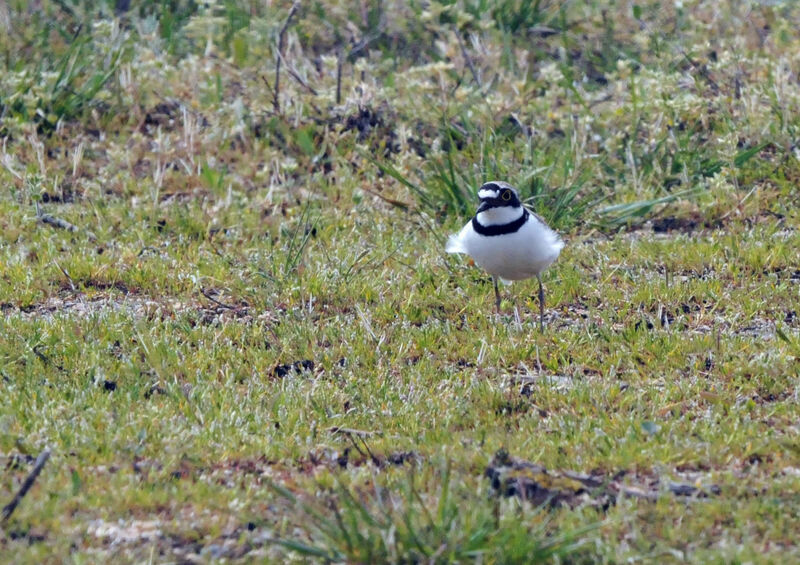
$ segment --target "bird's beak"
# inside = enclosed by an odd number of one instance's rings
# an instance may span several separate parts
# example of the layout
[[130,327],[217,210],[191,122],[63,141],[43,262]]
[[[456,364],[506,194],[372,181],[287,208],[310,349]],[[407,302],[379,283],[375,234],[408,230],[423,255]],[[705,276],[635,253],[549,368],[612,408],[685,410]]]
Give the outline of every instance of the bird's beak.
[[491,208],[491,204],[487,201],[482,199],[476,213],[480,213],[485,211]]

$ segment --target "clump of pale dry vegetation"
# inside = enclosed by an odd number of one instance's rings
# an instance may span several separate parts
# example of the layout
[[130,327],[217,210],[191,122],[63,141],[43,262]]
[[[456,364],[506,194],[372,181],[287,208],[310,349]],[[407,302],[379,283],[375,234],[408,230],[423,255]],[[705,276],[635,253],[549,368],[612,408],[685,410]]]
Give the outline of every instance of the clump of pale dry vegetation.
[[[449,2],[118,2],[5,0],[0,2],[0,459],[0,553],[12,561],[209,561],[450,562],[624,561],[767,562],[798,560],[800,465],[797,421],[800,265],[798,259],[799,9],[791,2],[572,3],[468,0]],[[539,334],[534,284],[510,287],[519,315],[493,316],[491,281],[482,271],[443,253],[443,241],[474,209],[477,186],[488,179],[507,179],[568,243],[548,275],[547,332]]]

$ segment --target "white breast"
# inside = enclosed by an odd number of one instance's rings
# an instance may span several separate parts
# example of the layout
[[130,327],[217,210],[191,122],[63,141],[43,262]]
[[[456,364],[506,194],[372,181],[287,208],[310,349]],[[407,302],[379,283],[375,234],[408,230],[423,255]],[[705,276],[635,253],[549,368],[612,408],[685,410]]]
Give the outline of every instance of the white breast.
[[[460,232],[450,237],[445,250],[451,253],[463,253],[471,256],[477,264],[491,274],[507,280],[520,280],[541,274],[558,256],[564,244],[557,234],[534,215],[530,215],[527,221],[517,232],[494,236],[484,236],[474,231],[471,222],[464,226]],[[512,220],[500,221],[478,218],[483,225],[502,224]],[[498,208],[482,212],[482,215],[497,211],[508,212],[508,209]]]

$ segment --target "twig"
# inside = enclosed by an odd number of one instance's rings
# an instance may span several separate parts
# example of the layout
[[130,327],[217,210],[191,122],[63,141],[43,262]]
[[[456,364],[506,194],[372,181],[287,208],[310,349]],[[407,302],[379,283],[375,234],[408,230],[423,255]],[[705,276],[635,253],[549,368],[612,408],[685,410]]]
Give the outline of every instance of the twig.
[[274,94],[275,91],[274,90],[266,77],[262,75],[261,77],[266,86],[269,91],[270,92]]
[[223,308],[231,310],[237,310],[237,308],[223,303],[216,299],[208,293],[205,289],[201,289],[201,294],[209,300],[214,303]]
[[31,348],[33,352],[37,357],[44,365],[49,366],[54,365],[57,369],[63,373],[64,369],[63,365],[56,363],[52,363],[50,358],[39,350],[42,346],[40,343]]
[[528,34],[535,37],[544,38],[560,33],[560,30],[555,29],[551,27],[542,25],[536,25],[528,28]]
[[[284,58],[281,54],[280,57],[284,61],[286,65],[286,69],[290,76],[293,78],[302,86],[313,96],[317,96],[318,92],[303,79],[299,74],[296,69],[291,66],[287,60],[286,62]],[[316,113],[320,115],[322,114],[321,110],[312,102],[309,102],[309,104]]]
[[[286,64],[286,69],[289,74],[302,86],[308,90],[311,94],[315,96],[318,94],[316,90],[307,83],[287,61]],[[283,56],[279,54],[281,59],[283,59]]]
[[72,278],[66,270],[54,259],[53,258],[53,262],[67,279],[68,281],[72,291],[74,292],[76,291],[76,287]]
[[75,233],[75,232],[84,231],[88,238],[92,241],[98,240],[94,233],[88,230],[82,230],[77,226],[63,219],[42,212],[37,202],[36,204],[36,217],[39,222],[46,224]]
[[719,220],[721,222],[725,220],[736,210],[741,211],[743,203],[757,190],[758,186],[757,183],[745,196],[738,201],[735,207],[731,209],[720,217]]
[[41,343],[36,345],[31,348],[33,352],[41,362],[45,365],[50,365],[50,359],[43,353],[38,349],[41,347]]
[[365,191],[379,198],[385,202],[391,205],[401,209],[407,212],[411,207],[411,205],[402,201],[401,201],[387,197],[376,191],[366,187],[363,187]]
[[385,26],[385,22],[381,21],[378,25],[375,30],[363,36],[348,52],[347,59],[353,62],[357,54],[364,50],[374,41],[380,37]]
[[81,229],[67,221],[49,214],[42,213],[37,216],[37,218],[40,222],[54,226],[54,227],[64,229],[71,232],[77,232]]
[[720,92],[720,86],[716,83],[706,65],[701,65],[690,57],[689,56],[684,49],[678,46],[678,50],[687,62],[691,65],[693,69],[699,73],[701,77],[705,79],[715,94]]
[[6,522],[11,515],[30,489],[52,453],[49,448],[45,448],[39,455],[36,460],[33,468],[22,484],[18,491],[12,499],[10,503],[3,507],[0,517],[0,522]]
[[280,104],[279,100],[280,84],[280,73],[282,58],[283,60],[282,53],[285,46],[285,38],[287,30],[293,17],[301,5],[296,1],[292,6],[286,20],[279,33],[278,54],[276,65],[274,96],[273,99],[273,108],[276,113],[280,113]]
[[461,49],[462,54],[469,69],[475,81],[479,88],[482,88],[482,83],[474,66],[471,58],[461,37],[460,33],[456,29],[456,36]]
[[347,438],[348,437],[356,449],[364,456],[368,455],[374,464],[378,467],[382,467],[382,463],[380,459],[373,454],[368,445],[364,437],[359,437],[367,453],[365,454],[358,446],[356,440],[354,436],[348,434]]
[[540,359],[539,351],[539,347],[537,343],[536,348],[536,361],[537,371],[540,376],[542,373],[542,367]]
[[341,93],[343,66],[345,59],[352,61],[357,54],[369,46],[371,42],[380,37],[385,26],[385,22],[381,21],[375,31],[365,36],[349,50],[345,56],[343,47],[339,46],[337,53],[337,75],[336,98],[336,103],[338,106],[341,102]]
[[[337,426],[332,426],[328,431],[335,434],[343,434],[349,439],[353,446],[361,455],[365,457],[369,456],[375,465],[379,467],[383,465],[380,459],[372,453],[366,441],[366,438],[376,435],[378,432],[363,431],[349,428],[345,428]],[[366,451],[366,453],[359,446],[356,440],[356,438],[360,439]]]
[[589,103],[589,108],[591,108],[599,104],[605,103],[606,102],[612,99],[612,95],[608,94],[590,102]]
[[343,49],[340,47],[337,54],[337,75],[336,98],[336,103],[338,106],[341,102],[341,86],[342,80],[343,60],[344,58],[343,53]]
[[379,432],[360,430],[356,429],[337,426],[334,426],[328,429],[328,431],[333,434],[338,434],[338,433],[357,436],[362,438],[366,437],[370,437],[375,435],[379,435]]

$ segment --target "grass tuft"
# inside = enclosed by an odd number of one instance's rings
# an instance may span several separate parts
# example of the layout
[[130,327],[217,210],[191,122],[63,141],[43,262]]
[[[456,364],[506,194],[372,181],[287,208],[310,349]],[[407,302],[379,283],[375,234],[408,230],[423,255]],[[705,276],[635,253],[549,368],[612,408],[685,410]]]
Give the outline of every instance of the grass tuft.
[[548,563],[555,559],[579,561],[582,548],[581,538],[594,527],[554,535],[547,518],[542,511],[496,499],[481,488],[476,492],[454,486],[451,481],[451,470],[449,465],[428,480],[437,493],[431,496],[427,485],[421,489],[417,484],[417,474],[412,471],[402,483],[394,488],[383,486],[375,479],[368,488],[355,489],[341,484],[325,493],[323,500],[305,501],[285,488],[272,484],[271,488],[283,499],[299,510],[298,516],[305,518],[295,528],[295,537],[276,537],[272,541],[297,554],[338,562],[434,562],[443,563],[469,561]]

